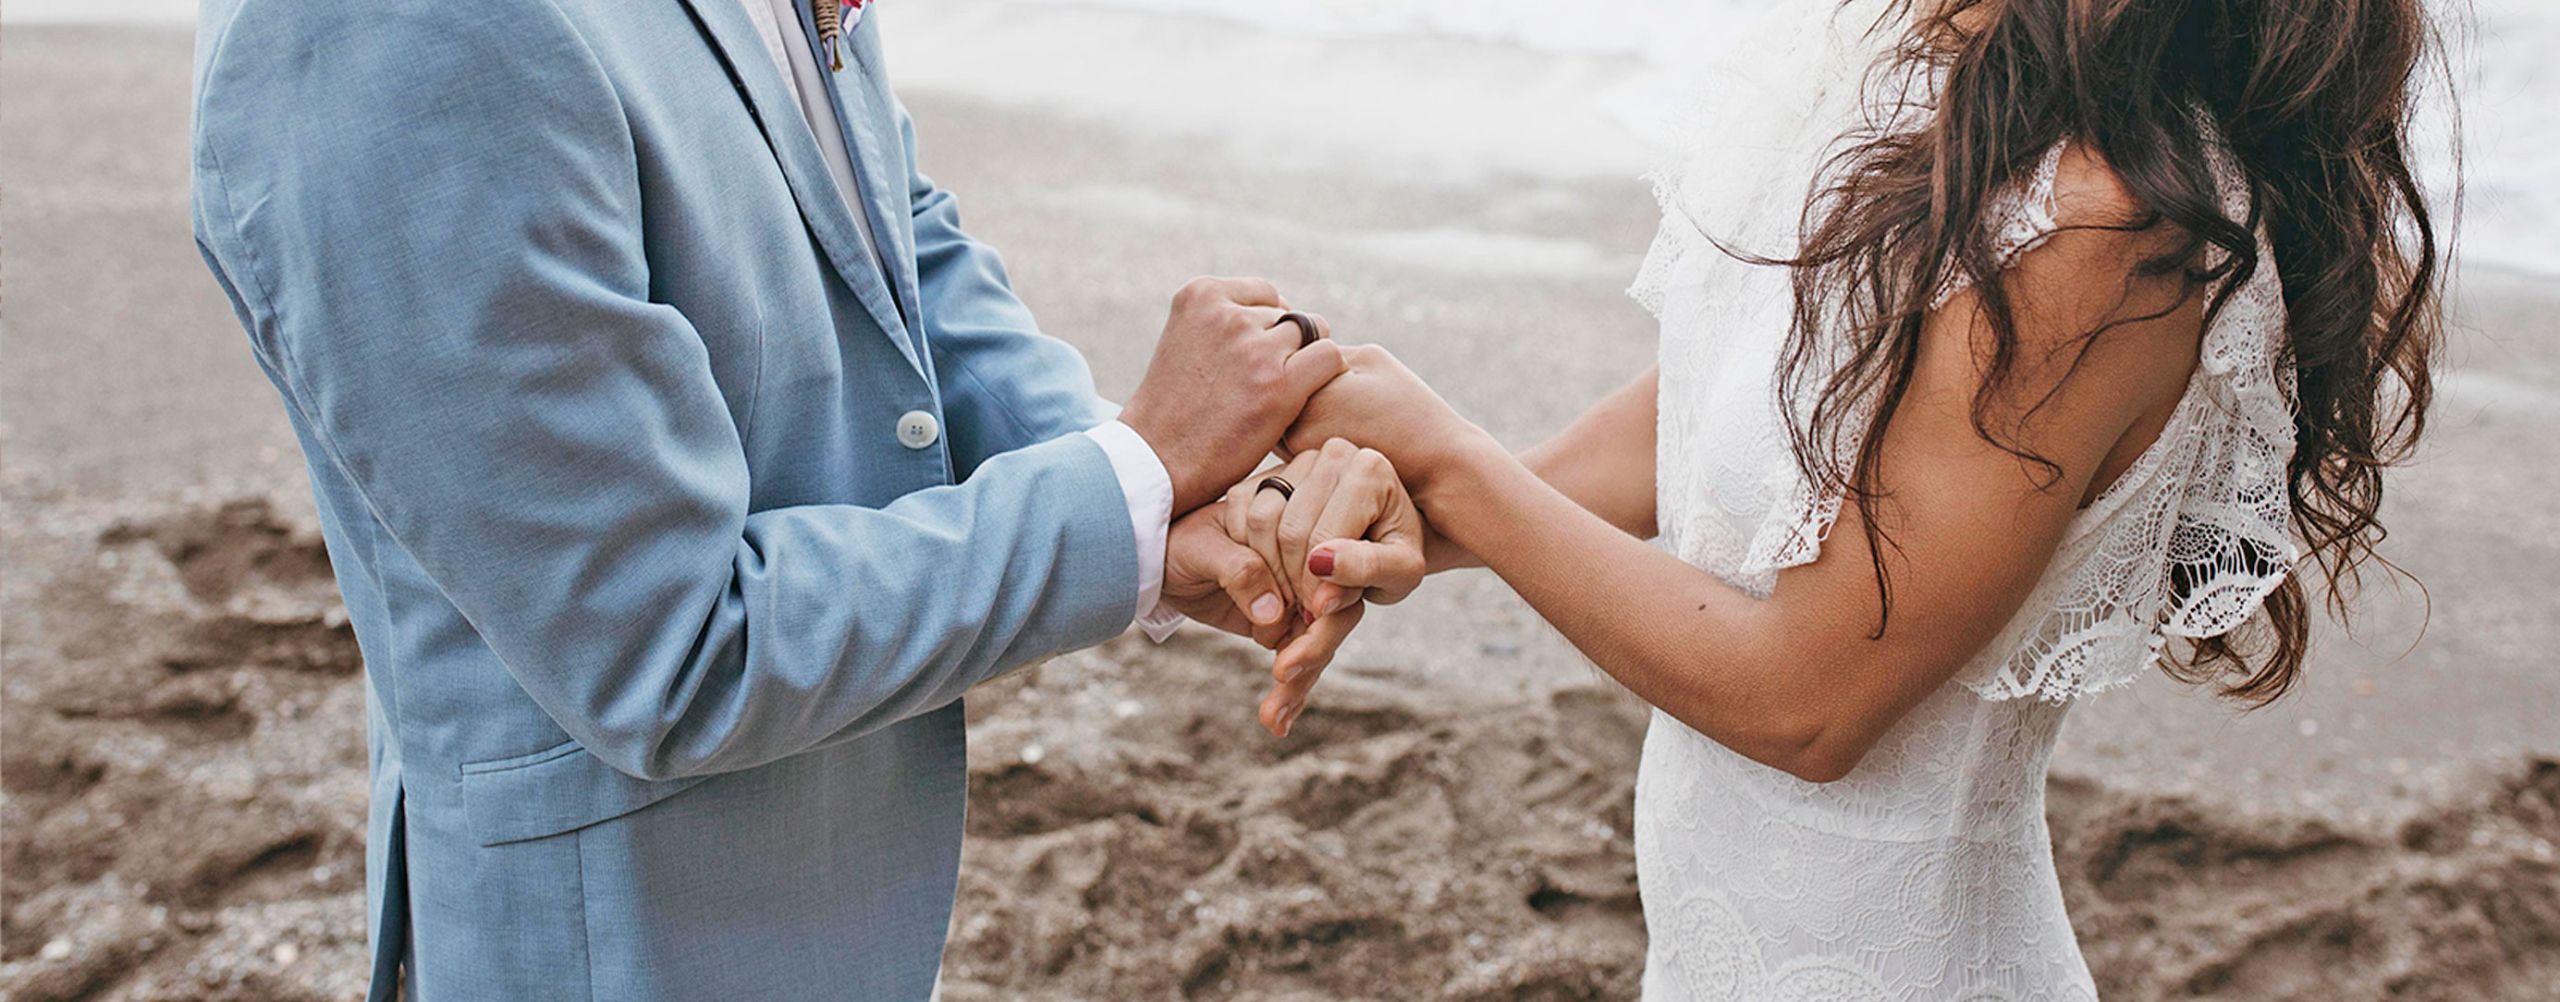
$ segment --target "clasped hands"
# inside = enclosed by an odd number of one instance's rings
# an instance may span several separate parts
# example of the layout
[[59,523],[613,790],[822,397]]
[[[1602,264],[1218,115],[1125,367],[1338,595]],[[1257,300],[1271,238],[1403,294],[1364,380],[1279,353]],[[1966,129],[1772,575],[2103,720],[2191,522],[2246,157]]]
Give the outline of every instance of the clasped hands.
[[[1454,457],[1490,442],[1382,348],[1336,345],[1320,317],[1309,332],[1283,319],[1290,306],[1268,282],[1204,278],[1184,286],[1145,378],[1121,417],[1154,447],[1174,482],[1176,516],[1168,536],[1163,593],[1164,602],[1194,620],[1253,639],[1274,654],[1274,687],[1260,706],[1260,721],[1272,734],[1285,737],[1304,708],[1308,693],[1372,602],[1393,603],[1415,590],[1426,573],[1426,526],[1407,486],[1450,466]],[[1255,460],[1276,450],[1288,459],[1250,474]]]

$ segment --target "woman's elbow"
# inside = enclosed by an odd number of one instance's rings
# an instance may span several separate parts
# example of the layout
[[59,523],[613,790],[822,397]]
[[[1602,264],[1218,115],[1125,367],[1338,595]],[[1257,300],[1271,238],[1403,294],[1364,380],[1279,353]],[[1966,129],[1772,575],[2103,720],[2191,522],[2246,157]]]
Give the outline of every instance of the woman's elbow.
[[1872,744],[1845,737],[1846,727],[1828,720],[1815,720],[1801,727],[1769,757],[1762,759],[1763,763],[1809,783],[1826,784],[1841,780],[1853,772],[1863,759]]
[[[1810,783],[1825,784],[1842,780],[1856,769],[1874,742],[1854,737],[1854,726],[1819,713],[1773,716],[1747,734],[1716,738],[1733,750],[1761,764]],[[1692,728],[1715,737],[1715,732],[1691,723]]]
[[1818,740],[1775,766],[1803,781],[1816,784],[1827,784],[1844,779],[1854,771],[1866,755],[1866,747],[1846,747],[1839,743]]

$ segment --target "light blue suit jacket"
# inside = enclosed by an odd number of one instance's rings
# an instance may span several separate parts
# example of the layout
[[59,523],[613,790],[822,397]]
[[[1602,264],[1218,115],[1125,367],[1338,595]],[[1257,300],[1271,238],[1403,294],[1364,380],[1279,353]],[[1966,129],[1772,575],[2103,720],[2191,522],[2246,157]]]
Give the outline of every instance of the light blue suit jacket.
[[[1137,564],[1126,504],[1103,451],[1078,432],[1109,416],[1078,356],[1036,332],[992,252],[960,230],[951,198],[916,171],[910,123],[885,86],[875,27],[853,33],[835,93],[889,277],[873,266],[791,95],[737,0],[207,0],[200,21],[194,149],[195,233],[299,431],[335,570],[368,665],[373,791],[368,867],[379,993],[405,955],[416,999],[917,999],[932,986],[952,904],[965,794],[961,693],[995,673],[1111,637],[1132,620]],[[898,419],[915,410],[936,416],[943,434],[923,449],[900,444]]]

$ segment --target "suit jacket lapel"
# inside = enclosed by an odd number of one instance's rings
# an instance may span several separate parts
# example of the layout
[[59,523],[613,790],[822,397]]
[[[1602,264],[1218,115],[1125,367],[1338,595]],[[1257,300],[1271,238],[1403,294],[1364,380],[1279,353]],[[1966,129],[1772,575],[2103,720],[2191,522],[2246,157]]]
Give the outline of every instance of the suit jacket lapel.
[[[879,268],[872,267],[860,241],[852,214],[837,190],[798,105],[767,50],[739,0],[684,0],[694,19],[720,53],[737,88],[741,91],[779,164],[802,215],[826,257],[880,327],[921,374],[924,370],[916,347],[907,336],[900,309]],[[892,243],[878,243],[883,255],[891,255]],[[875,186],[865,179],[865,191]]]
[[[845,136],[875,242],[886,262],[886,271],[896,277],[895,293],[906,317],[916,316],[919,307],[912,225],[904,225],[912,216],[904,138],[882,133],[883,124],[894,120],[886,94],[878,90],[879,73],[872,63],[870,17],[866,15],[846,32],[841,42],[849,57],[844,67],[827,75],[841,135]],[[803,26],[815,46],[816,31],[809,4],[800,4]],[[910,330],[919,347],[922,351],[922,331]]]

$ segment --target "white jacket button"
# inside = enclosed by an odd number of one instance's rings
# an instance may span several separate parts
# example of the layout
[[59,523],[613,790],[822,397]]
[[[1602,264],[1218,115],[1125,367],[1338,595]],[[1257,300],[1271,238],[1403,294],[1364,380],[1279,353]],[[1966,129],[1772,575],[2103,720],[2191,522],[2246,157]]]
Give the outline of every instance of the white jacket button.
[[903,446],[912,450],[921,450],[934,445],[939,437],[939,421],[932,413],[922,410],[912,410],[897,418],[896,437]]

